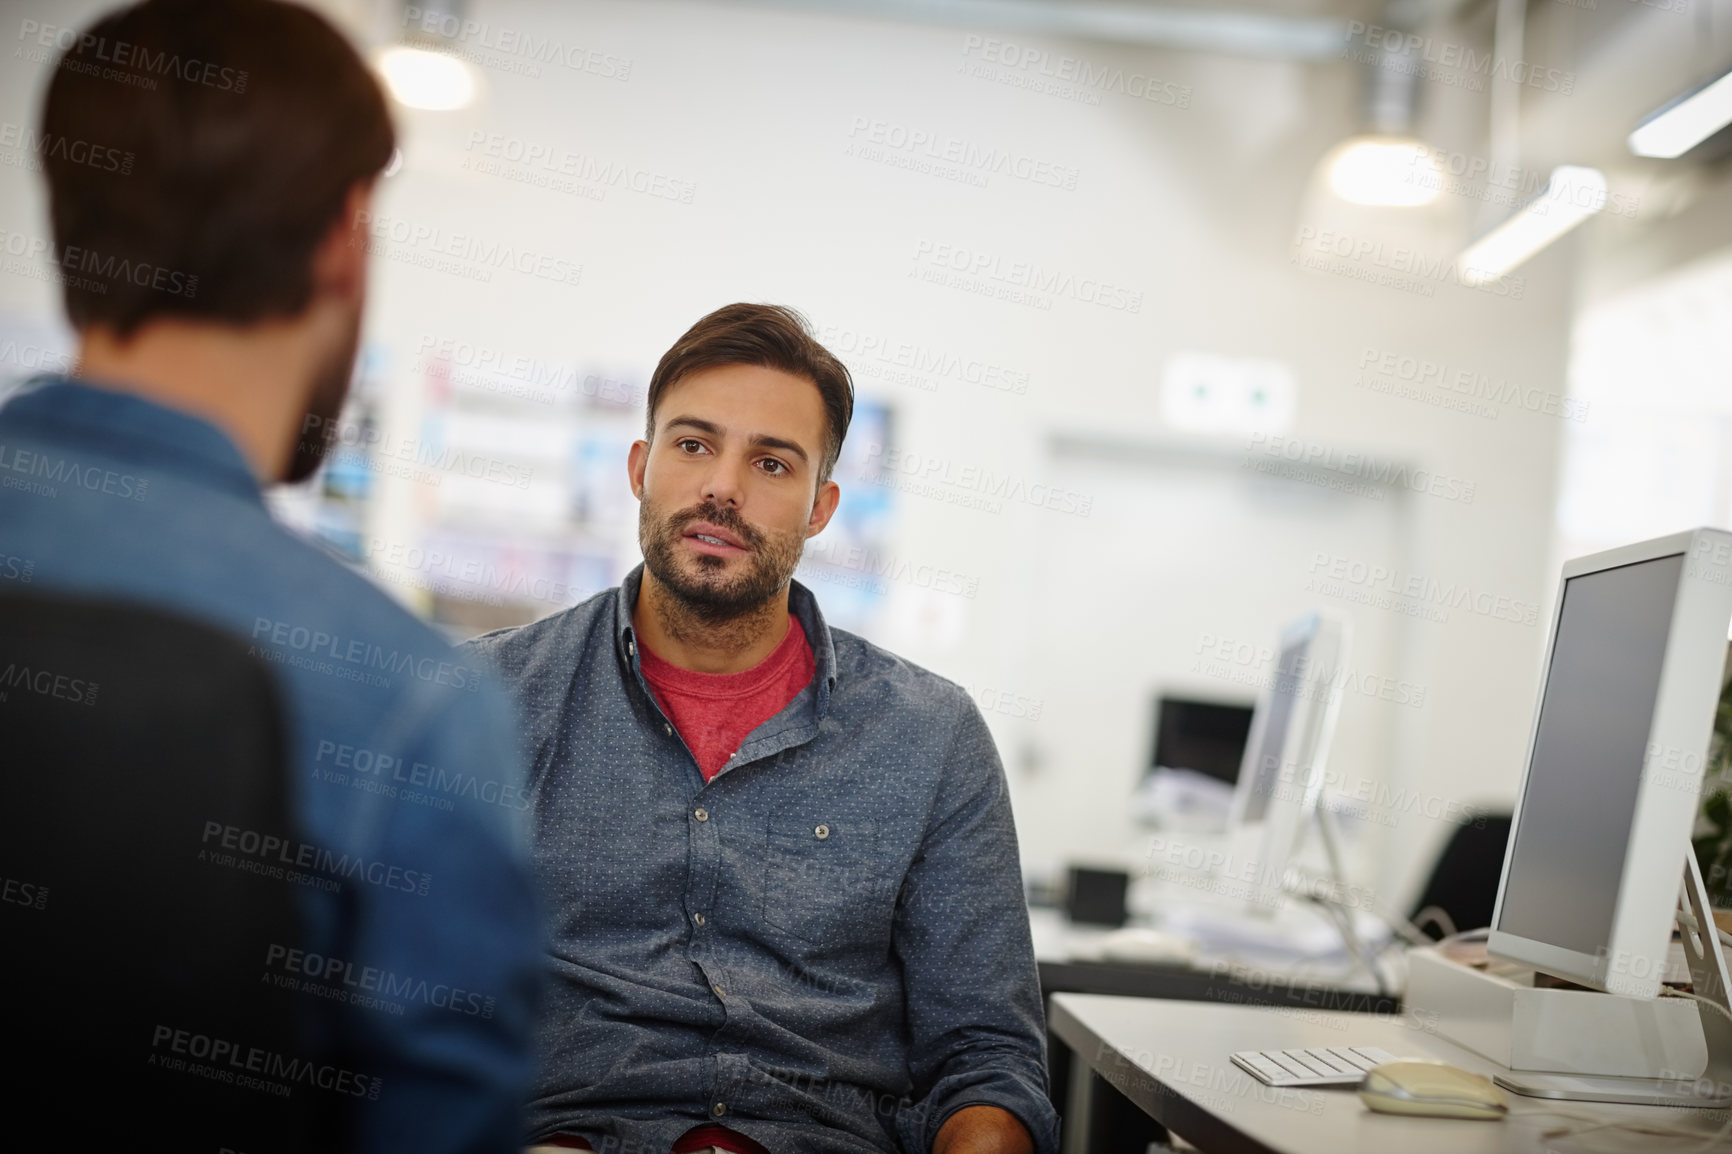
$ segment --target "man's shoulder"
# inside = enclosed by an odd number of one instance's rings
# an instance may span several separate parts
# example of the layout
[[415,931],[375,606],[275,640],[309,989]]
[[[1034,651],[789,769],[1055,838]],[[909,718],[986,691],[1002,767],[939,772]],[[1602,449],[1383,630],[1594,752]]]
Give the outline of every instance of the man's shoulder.
[[976,711],[972,697],[963,686],[854,633],[832,627],[830,631],[837,678],[836,692],[841,703],[887,712],[900,725],[914,719],[929,722],[954,722]]
[[[62,495],[56,506],[72,501],[85,534],[69,534],[57,520],[60,510],[15,500],[0,511],[10,536],[31,542],[37,584],[74,593],[127,598],[216,624],[253,642],[304,653],[339,638],[389,650],[425,652],[448,650],[450,643],[328,548],[300,536],[273,518],[255,491],[243,493],[221,471],[173,459],[169,449],[147,440],[119,452],[101,436],[103,426],[65,420],[65,412],[118,411],[157,421],[178,432],[196,432],[212,443],[223,439],[215,428],[141,399],[51,382],[19,393],[0,407],[0,434],[16,434],[78,462],[144,471],[149,485],[125,500],[79,488]],[[159,465],[137,464],[134,452],[163,452]]]
[[304,717],[334,733],[400,742],[430,741],[442,748],[470,740],[457,734],[474,728],[488,740],[502,740],[506,713],[488,683],[483,664],[455,648],[448,636],[413,613],[386,590],[321,547],[280,528],[236,541],[228,558],[229,572],[244,581],[249,571],[260,576],[245,597],[209,596],[209,612],[223,615],[251,652],[275,671]]
[[91,521],[121,529],[99,540],[71,538],[39,517],[18,517],[10,525],[17,537],[32,543],[36,585],[78,595],[124,598],[213,624],[237,636],[289,670],[403,667],[417,661],[452,657],[451,642],[375,583],[327,549],[288,530],[255,505],[196,490],[167,514],[146,504]]
[[384,589],[319,546],[277,526],[237,550],[236,562],[269,570],[276,579],[260,583],[255,592],[256,609],[245,630],[252,641],[295,650],[319,650],[331,659],[350,664],[402,663],[413,658],[451,655],[451,640],[412,613]]

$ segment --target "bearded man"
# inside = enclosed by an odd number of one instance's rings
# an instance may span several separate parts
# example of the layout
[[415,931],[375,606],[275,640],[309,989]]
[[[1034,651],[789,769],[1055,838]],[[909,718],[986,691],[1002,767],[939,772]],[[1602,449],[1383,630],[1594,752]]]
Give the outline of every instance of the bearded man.
[[1054,1154],[1059,1127],[1047,1094],[1043,1019],[1004,771],[981,713],[960,687],[826,623],[811,592],[792,579],[806,540],[825,529],[841,499],[832,475],[853,409],[849,372],[788,308],[736,303],[702,318],[663,356],[650,383],[646,434],[627,457],[645,561],[618,586],[539,622],[472,641],[516,695],[525,724],[537,869],[552,913],[549,1002],[540,1022],[540,1076],[530,1104],[530,1138],[542,1148],[648,1152]]

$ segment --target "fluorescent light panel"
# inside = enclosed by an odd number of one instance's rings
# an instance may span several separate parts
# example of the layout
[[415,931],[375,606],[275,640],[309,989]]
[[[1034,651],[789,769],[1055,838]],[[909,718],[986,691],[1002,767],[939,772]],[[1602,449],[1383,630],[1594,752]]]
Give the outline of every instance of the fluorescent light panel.
[[768,6],[980,29],[1011,30],[1020,34],[1039,34],[1277,59],[1326,61],[1339,60],[1348,35],[1346,21],[1283,16],[1255,10],[1224,10],[1213,4],[1185,7],[1086,0],[747,0],[754,7]]
[[1732,73],[1728,73],[1704,88],[1680,100],[1652,116],[1628,136],[1628,145],[1633,153],[1640,156],[1667,159],[1677,158],[1711,136],[1732,121]]
[[1464,251],[1458,261],[1463,282],[1474,286],[1499,279],[1592,215],[1604,209],[1608,188],[1603,174],[1597,169],[1573,166],[1561,166],[1553,170],[1546,191]]

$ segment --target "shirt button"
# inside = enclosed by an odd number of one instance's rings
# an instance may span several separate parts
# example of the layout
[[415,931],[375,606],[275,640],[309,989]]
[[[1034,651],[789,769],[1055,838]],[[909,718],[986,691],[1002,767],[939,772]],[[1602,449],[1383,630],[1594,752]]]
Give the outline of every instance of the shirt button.
[[671,736],[673,732],[671,724],[664,723],[664,731],[666,735]]
[[706,919],[703,913],[699,912],[694,915],[695,924],[702,928],[706,923]]
[[815,835],[819,840],[827,839],[830,834],[830,830],[828,826],[824,824],[820,824],[815,829]]
[[627,644],[628,654],[635,657],[635,642],[628,637]]
[[699,822],[706,822],[709,816],[706,809],[699,808],[694,811],[694,815]]
[[723,1116],[726,1112],[726,1108],[725,1104],[721,1102],[716,1102],[712,1108],[712,1114],[717,1117]]
[[718,998],[725,998],[725,992],[720,986],[712,986],[712,989]]

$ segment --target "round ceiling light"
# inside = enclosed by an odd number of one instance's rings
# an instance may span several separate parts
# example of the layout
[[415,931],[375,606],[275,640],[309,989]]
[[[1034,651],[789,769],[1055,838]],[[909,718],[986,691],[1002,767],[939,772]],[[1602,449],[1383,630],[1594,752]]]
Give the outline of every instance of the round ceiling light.
[[1397,137],[1357,137],[1338,146],[1326,163],[1329,185],[1336,195],[1351,203],[1376,207],[1421,207],[1434,201],[1443,187],[1444,174],[1428,149],[1416,140]]
[[468,63],[446,53],[404,46],[396,46],[383,50],[375,61],[393,98],[407,107],[436,111],[449,111],[467,106],[475,97],[476,83]]

